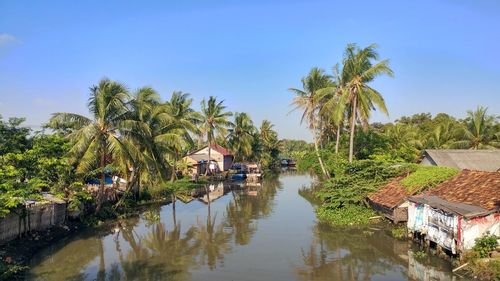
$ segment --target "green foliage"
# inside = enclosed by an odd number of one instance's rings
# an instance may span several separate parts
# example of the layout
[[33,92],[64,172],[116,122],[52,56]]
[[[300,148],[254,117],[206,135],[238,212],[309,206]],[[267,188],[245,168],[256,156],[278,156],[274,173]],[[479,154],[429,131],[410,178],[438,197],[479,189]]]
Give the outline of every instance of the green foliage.
[[418,259],[423,259],[427,257],[427,253],[424,251],[416,251],[418,252],[414,252],[413,255]]
[[432,166],[425,166],[417,165],[415,171],[401,181],[402,185],[406,187],[408,192],[412,194],[426,189],[434,187],[439,184],[447,180],[456,175],[459,171],[456,169],[446,167]]
[[500,260],[496,259],[480,258],[480,253],[474,250],[465,252],[461,255],[460,259],[460,263],[463,264],[468,263],[468,265],[462,269],[467,275],[479,280],[491,280],[500,281]]
[[333,177],[323,182],[319,189],[314,191],[314,195],[321,201],[321,205],[317,210],[318,217],[322,220],[328,221],[333,224],[343,225],[356,224],[368,224],[374,222],[369,218],[375,216],[375,212],[370,208],[366,208],[365,199],[367,194],[376,190],[389,179],[407,171],[411,168],[407,165],[394,165],[383,162],[379,162],[371,160],[357,160],[350,163],[343,157],[329,158],[327,162],[327,167]]
[[408,233],[408,230],[406,226],[404,225],[402,226],[396,226],[391,229],[391,233],[392,237],[399,239],[402,239],[406,237]]
[[40,191],[51,191],[54,193],[60,193],[74,180],[71,174],[72,168],[65,156],[69,149],[67,141],[62,137],[58,135],[37,135],[28,142],[33,145],[20,152],[9,152],[0,156],[0,217],[4,216],[27,199],[41,199]]
[[23,127],[20,125],[25,122],[25,118],[10,118],[7,122],[3,121],[0,114],[0,155],[8,153],[20,153],[29,147],[30,143],[30,139],[28,137],[30,130],[29,128]]
[[312,145],[303,140],[302,140],[281,139],[283,140],[280,140],[280,147],[281,157],[294,158],[299,159],[303,157],[297,157],[297,153],[301,155],[306,153],[312,151],[313,149]]
[[331,204],[339,208],[348,205],[361,205],[368,193],[375,191],[384,183],[389,179],[399,175],[410,169],[405,165],[392,165],[380,162],[369,160],[360,160],[349,163],[344,159],[339,159],[328,164],[329,171],[334,177],[324,182],[322,188],[315,194],[326,203]]
[[339,208],[334,205],[324,204],[316,210],[317,215],[318,219],[329,223],[335,225],[365,225],[371,223],[370,217],[377,215],[372,209],[357,205],[352,205],[346,206]]
[[490,252],[495,249],[498,245],[498,239],[500,238],[494,235],[490,235],[489,234],[475,240],[475,244],[472,250],[478,253],[480,258],[484,258],[488,257]]

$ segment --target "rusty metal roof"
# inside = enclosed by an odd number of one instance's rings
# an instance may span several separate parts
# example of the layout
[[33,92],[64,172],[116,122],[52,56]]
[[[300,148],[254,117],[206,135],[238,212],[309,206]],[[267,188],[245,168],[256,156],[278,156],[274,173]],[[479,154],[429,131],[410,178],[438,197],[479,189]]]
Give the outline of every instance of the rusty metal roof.
[[401,180],[405,177],[401,176],[394,179],[388,183],[376,192],[370,194],[366,197],[374,203],[379,204],[390,209],[394,208],[403,203],[409,194],[406,189],[401,183]]
[[458,203],[462,203],[470,205],[478,206],[487,210],[500,209],[500,172],[488,172],[467,170],[463,170],[459,174],[437,186],[424,194],[438,196],[448,201]]

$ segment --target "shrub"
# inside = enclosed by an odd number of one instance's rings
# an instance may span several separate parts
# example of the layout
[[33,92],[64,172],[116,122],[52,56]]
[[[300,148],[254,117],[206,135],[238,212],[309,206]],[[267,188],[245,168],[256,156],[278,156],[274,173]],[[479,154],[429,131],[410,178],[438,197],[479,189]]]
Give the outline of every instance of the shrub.
[[394,238],[401,239],[402,239],[406,237],[408,232],[407,227],[403,225],[404,226],[394,227],[391,230],[391,234]]
[[363,206],[354,205],[346,206],[342,208],[336,208],[327,204],[323,205],[316,210],[318,218],[323,221],[327,222],[333,225],[364,225],[370,223],[370,218],[376,215],[372,209],[367,208]]
[[408,176],[401,181],[402,185],[406,187],[409,193],[414,193],[430,188],[434,187],[439,184],[447,180],[456,175],[459,171],[456,169],[446,167],[428,166],[416,166],[416,170]]
[[488,257],[490,252],[495,249],[498,245],[498,239],[500,238],[494,235],[490,235],[488,234],[483,237],[479,238],[477,238],[475,242],[476,242],[474,248],[473,246],[473,250],[479,254],[479,257],[484,258]]

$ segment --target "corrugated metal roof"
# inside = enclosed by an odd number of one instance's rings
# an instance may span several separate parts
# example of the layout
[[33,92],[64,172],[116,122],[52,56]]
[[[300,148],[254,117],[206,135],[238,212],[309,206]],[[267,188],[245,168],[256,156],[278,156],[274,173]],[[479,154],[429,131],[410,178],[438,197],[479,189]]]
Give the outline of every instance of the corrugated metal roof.
[[479,171],[463,170],[456,176],[444,182],[426,193],[428,195],[438,196],[451,202],[457,202],[481,207],[488,210],[500,209],[500,172],[487,172]]
[[466,204],[458,202],[451,202],[444,199],[438,196],[415,196],[407,198],[409,201],[428,205],[434,208],[440,209],[445,211],[449,213],[455,213],[467,217],[472,217],[486,214],[491,212],[485,209],[478,206]]
[[441,150],[433,149],[425,150],[424,155],[430,159],[434,163],[438,166],[444,166],[454,168],[494,172],[500,170],[500,150],[477,150],[455,149],[447,149]]

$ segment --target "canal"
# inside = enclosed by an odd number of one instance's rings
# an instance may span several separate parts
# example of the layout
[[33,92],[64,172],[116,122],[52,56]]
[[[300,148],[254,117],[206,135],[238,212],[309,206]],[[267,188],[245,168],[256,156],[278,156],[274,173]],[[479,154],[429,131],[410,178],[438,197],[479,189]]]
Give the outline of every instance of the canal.
[[138,217],[114,222],[104,229],[90,230],[55,244],[37,253],[32,260],[27,280],[257,280],[465,280],[451,274],[450,264],[432,255],[419,260],[412,253],[417,250],[408,242],[394,239],[390,236],[390,229],[384,224],[361,228],[353,227],[332,227],[317,221],[314,211],[314,202],[308,201],[312,178],[306,175],[286,173],[268,178],[260,186],[212,185],[208,196],[201,191],[194,200],[185,203],[178,201],[173,209],[173,204],[153,207]]

